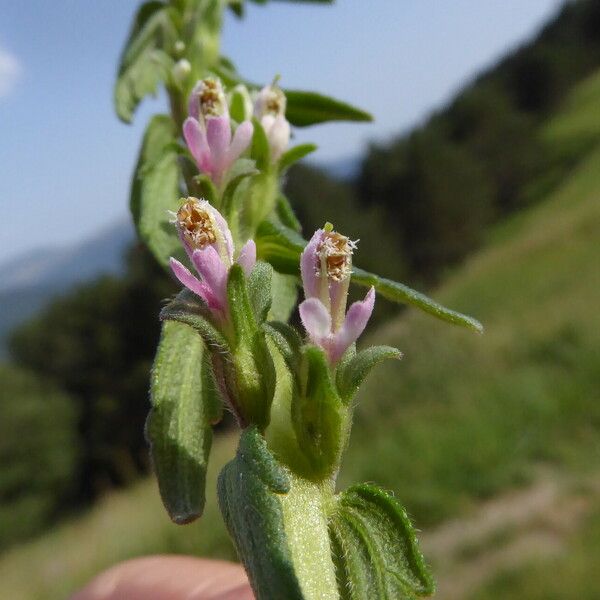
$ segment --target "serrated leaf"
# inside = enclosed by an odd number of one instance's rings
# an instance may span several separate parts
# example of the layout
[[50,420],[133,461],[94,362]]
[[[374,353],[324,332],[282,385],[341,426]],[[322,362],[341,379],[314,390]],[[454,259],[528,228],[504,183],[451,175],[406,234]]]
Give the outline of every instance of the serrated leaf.
[[279,160],[278,165],[280,173],[282,173],[295,163],[318,149],[318,148],[315,144],[307,143],[297,145],[291,148],[284,153]]
[[303,363],[300,388],[292,397],[292,420],[298,443],[310,466],[310,471],[302,475],[317,481],[326,478],[339,466],[339,461],[345,438],[345,424],[347,413],[339,396],[331,376],[329,364],[324,352],[316,346],[307,346],[303,353]]
[[259,260],[253,269],[247,281],[247,286],[250,299],[257,320],[260,324],[265,321],[272,304],[271,287],[273,272],[272,266]]
[[337,497],[337,505],[330,519],[330,531],[340,595],[343,600],[362,600],[375,597],[379,600],[409,600],[434,594],[434,582],[419,550],[415,532],[405,510],[391,495],[372,485],[362,484],[350,488]]
[[349,402],[358,390],[359,387],[375,365],[387,359],[401,359],[402,353],[395,348],[387,346],[373,346],[353,355],[349,360],[341,363],[338,367],[336,375],[336,381],[339,393],[345,403]]
[[173,322],[166,322],[163,326],[151,377],[151,399],[152,407],[146,423],[146,436],[150,446],[153,465],[157,476],[162,500],[172,520],[179,524],[187,523],[201,516],[204,507],[206,470],[212,439],[212,424],[220,420],[220,405],[207,384],[205,370],[203,378],[203,345],[199,336],[189,327]]
[[354,268],[352,276],[352,282],[367,287],[374,286],[378,294],[392,301],[411,305],[444,321],[465,327],[479,333],[483,333],[483,325],[478,321],[471,317],[447,308],[423,294],[403,284],[383,278],[358,268]]
[[225,522],[249,577],[256,600],[304,600],[295,572],[285,532],[282,507],[278,496],[289,492],[290,484],[288,475],[271,454],[264,439],[254,426],[243,431],[236,457],[222,469],[218,481],[218,496],[220,506]]
[[171,216],[169,211],[176,212],[179,208],[181,192],[179,184],[180,173],[177,161],[177,155],[172,145],[177,138],[174,124],[170,117],[163,115],[156,115],[151,120],[146,130],[132,182],[130,198],[130,206],[135,226],[140,237],[146,244],[160,264],[166,267],[170,256],[184,257],[183,249],[176,232],[174,225],[170,223]]
[[120,119],[127,123],[131,122],[135,110],[143,98],[149,94],[155,94],[159,83],[168,79],[173,62],[167,51],[177,38],[176,16],[174,10],[161,2],[151,1],[141,5],[135,17],[134,22],[121,55],[114,93],[115,110]]
[[373,120],[370,114],[347,103],[315,92],[292,90],[284,90],[287,100],[286,117],[293,125],[301,127],[331,121],[358,121],[368,122]]

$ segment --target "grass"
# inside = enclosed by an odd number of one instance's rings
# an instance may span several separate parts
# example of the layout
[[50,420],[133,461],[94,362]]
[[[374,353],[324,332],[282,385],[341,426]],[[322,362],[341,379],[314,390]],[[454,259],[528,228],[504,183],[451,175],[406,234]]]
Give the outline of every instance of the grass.
[[600,587],[600,571],[598,567],[600,560],[600,510],[589,517],[578,535],[573,536],[565,553],[549,562],[542,563],[533,561],[515,570],[500,573],[473,596],[471,600],[507,600],[517,598],[525,598],[529,600],[597,600]]
[[[421,527],[434,525],[449,517],[465,513],[479,501],[529,481],[540,464],[577,473],[600,466],[600,402],[598,381],[600,373],[600,243],[600,148],[587,154],[560,188],[543,203],[510,220],[494,231],[489,246],[451,276],[435,297],[484,321],[487,333],[480,337],[413,312],[396,320],[371,336],[370,342],[397,345],[405,354],[404,362],[380,366],[359,396],[355,429],[341,475],[341,487],[357,481],[373,481],[392,489]],[[16,548],[0,557],[0,597],[13,600],[58,599],[66,596],[99,570],[125,558],[159,552],[175,552],[233,558],[234,554],[223,527],[215,501],[215,476],[219,468],[233,453],[235,438],[224,438],[216,442],[208,482],[208,502],[205,517],[191,527],[172,526],[162,508],[153,480],[104,499],[92,511],[64,524],[35,541]],[[530,570],[503,576],[479,597],[566,598],[550,593],[552,581],[591,577],[600,542],[600,516],[595,516],[582,540],[574,540],[570,558],[558,565],[547,583],[548,594],[538,593],[528,579]],[[546,134],[564,142],[587,130],[584,122],[600,123],[592,97],[600,97],[600,74],[569,102],[562,117],[549,125]],[[593,597],[582,588],[577,598]],[[540,577],[542,567],[533,565],[533,573]]]
[[374,480],[396,491],[420,526],[429,526],[466,509],[480,500],[529,480],[534,467],[542,463],[577,469],[600,464],[600,401],[598,388],[600,333],[600,316],[597,310],[600,300],[600,246],[597,241],[600,230],[600,150],[595,151],[575,172],[569,180],[550,200],[503,226],[491,246],[465,265],[437,296],[446,303],[478,317],[487,326],[485,335],[480,338],[459,330],[451,330],[417,313],[396,321],[375,337],[377,342],[398,346],[406,355],[404,365],[387,365],[381,368],[361,392],[356,427],[342,474],[343,481]]

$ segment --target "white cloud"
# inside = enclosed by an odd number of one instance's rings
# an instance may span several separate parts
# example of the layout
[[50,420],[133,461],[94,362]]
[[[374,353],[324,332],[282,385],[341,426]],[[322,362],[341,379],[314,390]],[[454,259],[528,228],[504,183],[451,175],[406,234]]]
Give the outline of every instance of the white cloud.
[[12,54],[1,47],[0,48],[0,98],[7,96],[13,91],[18,80],[22,72],[22,66],[18,59]]

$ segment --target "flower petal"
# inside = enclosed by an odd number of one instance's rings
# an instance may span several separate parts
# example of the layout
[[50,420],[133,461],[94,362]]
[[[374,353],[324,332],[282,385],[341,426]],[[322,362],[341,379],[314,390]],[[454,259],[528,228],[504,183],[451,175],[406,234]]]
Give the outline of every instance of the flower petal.
[[[229,265],[233,263],[234,245],[231,231],[226,220],[217,209],[212,206],[208,201],[204,200],[202,203],[202,207],[210,213],[219,231],[219,234],[222,239],[222,244],[224,244],[224,249],[226,256],[222,258],[228,258]],[[217,249],[221,254],[222,249],[217,247]]]
[[170,266],[173,273],[182,285],[203,299],[209,306],[212,298],[210,291],[204,283],[200,281],[180,262],[171,256],[170,261]]
[[277,162],[288,146],[291,132],[289,122],[281,115],[276,117],[274,122],[270,128],[267,135],[271,151],[271,158],[273,162]]
[[211,308],[217,308],[222,309],[227,306],[227,278],[228,270],[216,249],[212,246],[207,246],[206,248],[193,251],[192,259],[195,267],[201,276],[203,281],[208,287],[216,300],[218,306],[211,306]]
[[318,258],[317,255],[317,249],[324,235],[324,230],[319,229],[314,234],[302,253],[300,261],[301,275],[306,299],[320,297],[320,279],[317,273]]
[[254,240],[250,239],[243,246],[237,259],[237,263],[241,266],[247,276],[249,276],[256,263],[256,245]]
[[224,172],[227,168],[227,154],[231,141],[231,124],[228,116],[223,116],[219,117],[206,117],[206,135],[212,158],[215,178],[219,180]]
[[200,170],[205,173],[211,174],[214,167],[206,134],[197,120],[188,116],[183,125],[183,133],[185,140],[192,155],[196,161]]
[[254,127],[250,121],[244,121],[237,127],[230,145],[227,151],[226,164],[227,162],[227,170],[248,147],[252,139]]
[[200,95],[203,89],[204,85],[203,81],[198,81],[194,87],[189,97],[188,104],[188,112],[189,116],[199,121],[200,119]]
[[338,361],[349,346],[358,339],[364,330],[374,309],[375,297],[375,288],[371,287],[363,301],[356,302],[351,305],[346,315],[343,325],[334,335],[331,347],[330,358],[333,363]]
[[299,307],[300,318],[304,327],[312,341],[318,345],[323,346],[326,338],[331,334],[331,318],[328,311],[321,301],[316,298],[309,298],[301,303]]

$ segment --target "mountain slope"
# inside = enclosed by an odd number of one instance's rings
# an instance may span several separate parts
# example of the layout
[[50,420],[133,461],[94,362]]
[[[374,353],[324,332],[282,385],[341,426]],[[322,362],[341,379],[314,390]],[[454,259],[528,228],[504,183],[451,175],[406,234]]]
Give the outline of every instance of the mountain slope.
[[104,229],[91,239],[70,247],[39,249],[34,250],[0,265],[0,357],[5,350],[6,337],[12,329],[32,315],[58,294],[67,292],[73,285],[89,280],[103,273],[117,274],[122,271],[123,255],[126,249],[134,240],[133,228],[129,222],[124,220]]

